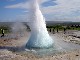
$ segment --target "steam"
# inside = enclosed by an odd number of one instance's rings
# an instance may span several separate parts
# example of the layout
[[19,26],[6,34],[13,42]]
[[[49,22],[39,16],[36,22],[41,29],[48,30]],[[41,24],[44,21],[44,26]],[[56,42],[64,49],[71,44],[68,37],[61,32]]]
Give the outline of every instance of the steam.
[[26,30],[26,26],[22,23],[20,22],[16,22],[12,25],[11,30],[14,37],[20,37],[24,36]]

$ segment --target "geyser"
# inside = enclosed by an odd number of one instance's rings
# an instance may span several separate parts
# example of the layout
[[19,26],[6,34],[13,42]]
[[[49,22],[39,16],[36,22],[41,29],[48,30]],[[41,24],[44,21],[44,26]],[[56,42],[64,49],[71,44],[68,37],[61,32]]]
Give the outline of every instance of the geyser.
[[28,48],[48,48],[52,47],[54,42],[50,36],[49,35],[46,27],[45,20],[45,19],[42,14],[39,8],[39,5],[37,0],[33,0],[29,2],[31,2],[31,7],[32,7],[30,11],[31,15],[31,17],[29,25],[31,30],[31,34],[30,38],[27,43],[26,46]]

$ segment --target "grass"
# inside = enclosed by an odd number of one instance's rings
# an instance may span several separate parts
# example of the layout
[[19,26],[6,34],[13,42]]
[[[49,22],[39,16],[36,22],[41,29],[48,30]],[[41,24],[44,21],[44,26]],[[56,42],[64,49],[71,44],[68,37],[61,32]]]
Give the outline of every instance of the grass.
[[[52,29],[57,30],[58,28],[59,31],[63,31],[65,27],[67,31],[68,30],[80,30],[80,27],[76,26],[68,26],[58,25],[54,25],[52,26],[47,26],[48,29]],[[10,33],[11,28],[8,26],[0,26],[0,35],[2,33],[1,29],[3,29],[5,34]]]
[[58,25],[55,25],[51,26],[47,26],[48,29],[53,29],[57,30],[57,29],[61,31],[65,29],[64,28],[67,30],[80,30],[80,27],[79,26],[75,26],[71,27],[73,26],[68,26]]
[[2,33],[1,29],[3,29],[5,34],[9,33],[10,31],[10,27],[6,26],[0,26],[0,35]]

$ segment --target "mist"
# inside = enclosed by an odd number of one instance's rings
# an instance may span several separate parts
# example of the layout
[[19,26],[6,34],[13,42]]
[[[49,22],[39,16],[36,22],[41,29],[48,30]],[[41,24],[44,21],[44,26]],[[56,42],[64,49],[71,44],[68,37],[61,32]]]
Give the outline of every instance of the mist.
[[27,28],[23,23],[19,22],[15,22],[11,27],[11,31],[14,37],[19,37],[17,38],[22,37],[23,37],[25,33]]

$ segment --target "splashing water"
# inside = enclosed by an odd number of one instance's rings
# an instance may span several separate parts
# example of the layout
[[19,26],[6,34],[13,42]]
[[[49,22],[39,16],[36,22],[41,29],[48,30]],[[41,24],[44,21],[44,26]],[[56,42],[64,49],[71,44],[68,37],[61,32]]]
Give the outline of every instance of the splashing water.
[[26,45],[27,48],[48,48],[52,47],[54,42],[50,36],[49,35],[46,27],[45,20],[39,8],[39,4],[38,4],[37,0],[35,0],[31,1],[32,6],[31,4],[32,7],[30,11],[31,13],[31,17],[32,17],[29,25],[31,30],[31,35],[29,40]]

